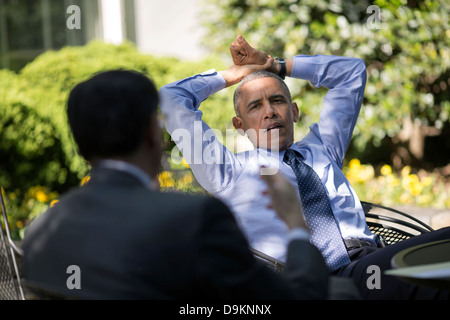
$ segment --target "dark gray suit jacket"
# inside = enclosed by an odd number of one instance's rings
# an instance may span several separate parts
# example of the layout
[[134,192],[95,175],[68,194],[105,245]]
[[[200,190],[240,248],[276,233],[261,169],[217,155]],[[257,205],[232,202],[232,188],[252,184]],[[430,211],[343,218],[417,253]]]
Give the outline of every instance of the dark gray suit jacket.
[[[153,192],[146,188],[133,176],[124,172],[96,167],[88,184],[70,192],[28,227],[24,240],[24,277],[29,284],[60,294],[86,299],[262,299],[327,299],[328,271],[320,252],[307,241],[301,240],[292,241],[289,246],[285,274],[281,277],[255,260],[248,248],[248,244],[227,207],[215,198],[171,193]],[[81,288],[68,289],[67,281],[72,282],[73,271],[67,269],[72,265],[79,266],[79,277]]]

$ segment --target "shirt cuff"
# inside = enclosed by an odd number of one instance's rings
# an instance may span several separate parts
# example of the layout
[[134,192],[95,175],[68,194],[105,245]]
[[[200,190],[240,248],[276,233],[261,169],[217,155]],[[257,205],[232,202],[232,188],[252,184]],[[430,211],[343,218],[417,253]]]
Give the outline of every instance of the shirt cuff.
[[306,229],[302,228],[295,228],[293,229],[292,229],[288,232],[287,237],[288,242],[290,242],[296,240],[304,240],[309,241],[310,239],[310,234]]
[[[224,78],[219,74],[217,73],[215,69],[211,69],[204,72],[190,77],[179,81],[175,84],[186,88],[190,92],[194,94],[199,99],[198,104],[199,104],[205,100],[210,96],[215,93],[225,88],[226,82]],[[194,107],[197,109],[198,105]]]
[[214,69],[209,70],[199,74],[198,76],[205,78],[208,78],[208,82],[209,92],[206,93],[207,97],[206,98],[215,93],[225,88],[226,82],[224,78]]
[[293,68],[290,77],[301,79],[309,81],[313,81],[315,73],[316,65],[315,61],[316,59],[314,56],[298,55],[293,58]]

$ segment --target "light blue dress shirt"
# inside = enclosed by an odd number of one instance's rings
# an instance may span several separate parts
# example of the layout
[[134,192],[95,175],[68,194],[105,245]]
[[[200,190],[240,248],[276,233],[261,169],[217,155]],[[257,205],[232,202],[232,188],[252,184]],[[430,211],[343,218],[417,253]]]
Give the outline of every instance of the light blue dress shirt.
[[[235,154],[226,148],[217,138],[207,124],[202,121],[201,103],[211,95],[225,88],[225,79],[213,70],[165,86],[160,90],[161,100],[161,109],[166,118],[166,128],[190,165],[198,182],[209,192],[229,206],[247,237],[251,246],[277,259],[285,261],[288,241],[288,230],[283,221],[278,218],[276,212],[266,207],[270,199],[261,193],[266,188],[260,177],[261,165],[281,171],[298,190],[295,174],[288,164],[282,162],[285,151],[273,152],[262,149],[255,149]],[[364,62],[359,59],[324,55],[310,56],[300,55],[295,57],[291,77],[309,81],[316,87],[324,87],[328,89],[318,123],[311,124],[309,133],[300,141],[294,143],[291,147],[301,153],[305,159],[305,163],[313,168],[319,176],[327,190],[331,206],[343,239],[354,238],[368,241],[376,244],[376,236],[371,233],[365,221],[365,217],[360,200],[341,170],[344,159],[361,106],[366,82],[366,70]]]

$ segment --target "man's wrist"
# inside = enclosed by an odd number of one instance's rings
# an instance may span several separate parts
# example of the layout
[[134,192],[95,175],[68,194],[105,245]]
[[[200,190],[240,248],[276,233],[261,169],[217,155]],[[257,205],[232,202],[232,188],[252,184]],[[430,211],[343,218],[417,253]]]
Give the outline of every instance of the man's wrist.
[[220,71],[216,72],[225,80],[225,88],[229,87],[239,82],[242,78],[237,76],[236,73],[229,69]]
[[310,239],[310,233],[307,229],[303,228],[294,228],[290,230],[289,229],[287,236],[288,243],[289,242],[296,240],[305,240],[309,241]]
[[286,61],[282,58],[276,58],[277,64],[278,62],[277,74],[284,80],[286,76],[287,71],[286,68]]

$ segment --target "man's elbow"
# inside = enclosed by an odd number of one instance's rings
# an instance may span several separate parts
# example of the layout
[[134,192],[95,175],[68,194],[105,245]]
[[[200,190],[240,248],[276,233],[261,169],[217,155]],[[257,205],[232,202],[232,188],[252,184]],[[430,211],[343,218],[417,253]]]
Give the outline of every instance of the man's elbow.
[[348,70],[350,71],[350,75],[349,73],[350,78],[349,80],[354,83],[352,84],[355,86],[365,88],[365,87],[367,80],[367,74],[365,61],[359,58],[351,58],[352,60],[352,68]]
[[355,70],[359,75],[360,73],[361,77],[366,78],[367,76],[366,66],[365,61],[359,58],[354,58],[355,60]]
[[158,92],[159,92],[160,101],[161,100],[162,100],[167,97],[169,96],[170,91],[168,87],[168,85],[164,85],[166,86],[161,87]]
[[161,87],[159,90],[160,108],[163,113],[167,115],[168,111],[169,113],[171,108],[172,103],[171,103],[174,99],[173,92],[168,85]]

